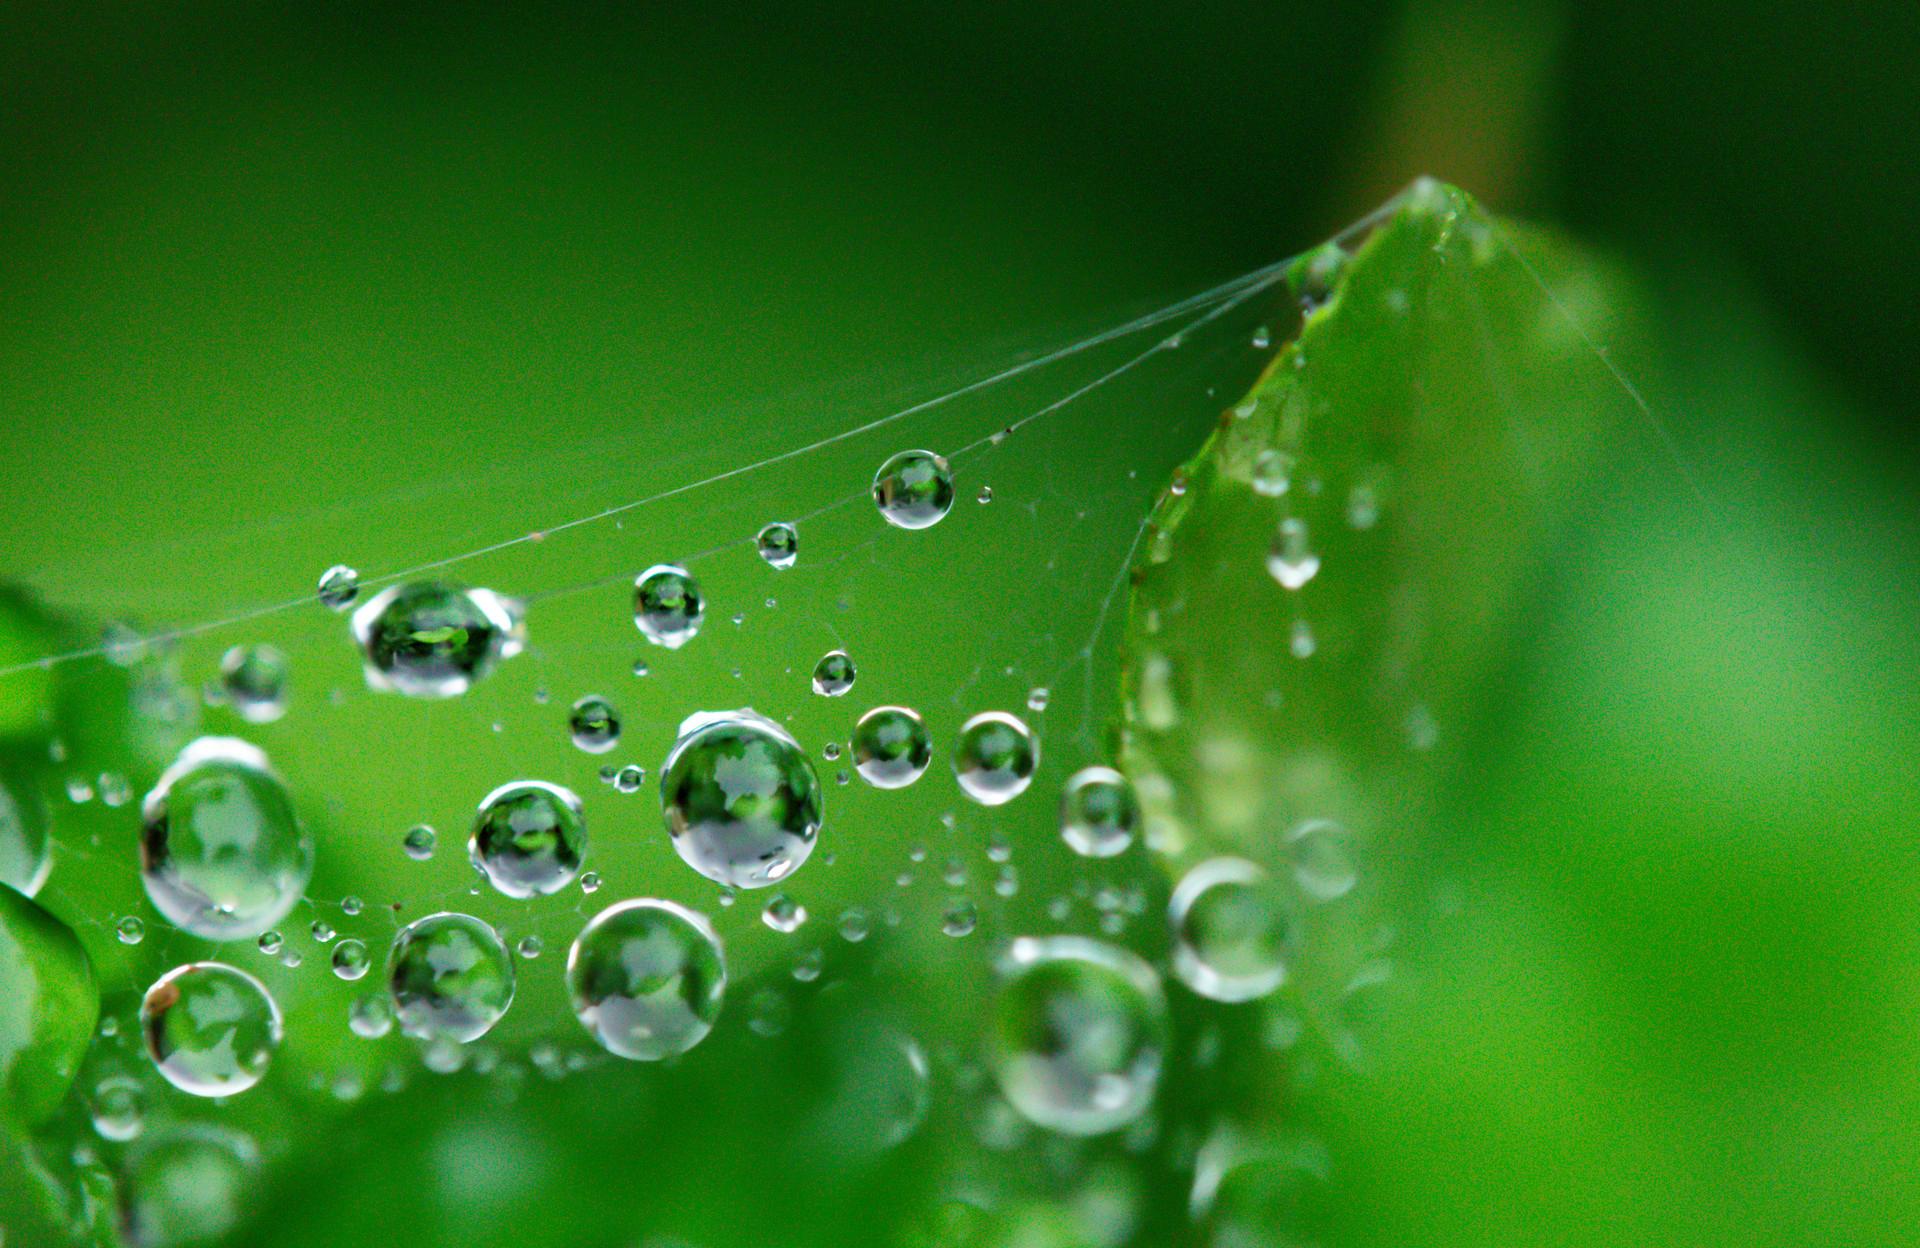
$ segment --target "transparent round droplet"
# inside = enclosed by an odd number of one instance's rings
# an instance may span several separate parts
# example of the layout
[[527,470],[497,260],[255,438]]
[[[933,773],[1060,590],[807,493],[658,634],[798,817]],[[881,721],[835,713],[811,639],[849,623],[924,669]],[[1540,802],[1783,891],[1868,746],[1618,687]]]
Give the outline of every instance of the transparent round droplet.
[[121,1230],[131,1248],[204,1248],[232,1242],[230,1237],[259,1199],[258,1150],[248,1137],[211,1123],[178,1124],[163,1132],[151,1133],[131,1150],[119,1186]]
[[1091,765],[1074,774],[1063,789],[1061,805],[1061,837],[1075,853],[1088,858],[1111,858],[1125,851],[1133,841],[1140,819],[1139,800],[1130,782],[1114,768]]
[[122,918],[115,925],[116,934],[121,943],[129,945],[138,945],[145,936],[145,925],[139,917],[130,915]]
[[963,726],[953,752],[953,767],[963,793],[981,805],[996,806],[1008,802],[1026,790],[1039,763],[1039,744],[1023,721],[1005,712],[986,712],[973,716]]
[[972,901],[962,898],[954,900],[948,904],[943,913],[941,923],[941,932],[950,937],[962,937],[970,935],[978,927],[978,909]]
[[923,529],[938,523],[950,510],[955,494],[951,470],[946,460],[930,451],[913,450],[896,453],[882,465],[874,479],[873,496],[882,517],[896,527],[909,530]]
[[504,1016],[515,994],[514,964],[495,929],[472,916],[443,912],[419,919],[400,931],[389,954],[388,985],[402,1030],[417,1038],[470,1042],[485,1034]]
[[522,937],[516,946],[516,950],[522,959],[529,960],[538,958],[544,951],[544,943],[538,935],[529,934]]
[[276,930],[269,930],[258,937],[257,946],[262,953],[270,957],[278,954],[283,947],[284,939],[281,933]]
[[872,929],[870,917],[864,909],[856,907],[847,910],[840,916],[839,929],[842,937],[850,943],[859,943],[867,937]]
[[851,741],[855,769],[862,779],[877,788],[896,789],[913,784],[927,770],[932,754],[931,739],[920,715],[909,707],[881,706],[868,711],[856,724]]
[[671,902],[646,899],[621,902],[595,915],[572,944],[566,964],[566,983],[574,1011],[587,1031],[610,1053],[633,1060],[654,1061],[684,1053],[700,1042],[711,1030],[721,1010],[728,977],[721,945],[705,917]]
[[231,738],[203,738],[187,746],[143,802],[141,840],[142,879],[152,904],[177,928],[211,940],[222,941],[255,937],[284,918],[304,891],[313,869],[313,847],[296,819],[288,793],[261,750]]
[[317,592],[320,601],[332,610],[343,611],[357,599],[360,587],[359,573],[353,568],[342,563],[327,569],[319,578]]
[[1155,1095],[1170,1036],[1166,1005],[1157,976],[1147,964],[1130,952],[1083,937],[1060,936],[1015,939],[1001,965],[1002,983],[992,1008],[988,1047],[992,1068],[1004,1096],[1022,1116],[1043,1127],[1072,1136],[1090,1136],[1117,1130],[1143,1115]]
[[1320,567],[1320,557],[1312,550],[1305,521],[1294,516],[1280,522],[1266,561],[1267,570],[1282,587],[1291,590],[1301,589],[1315,577]]
[[225,702],[243,719],[250,723],[267,723],[281,718],[285,713],[288,664],[284,655],[275,647],[264,645],[251,646],[239,645],[226,650],[220,665],[221,686]]
[[694,715],[681,725],[679,737],[659,771],[663,820],[680,858],[710,881],[738,888],[759,888],[786,878],[803,864],[812,851],[822,821],[823,799],[818,777],[804,750],[782,727],[749,710]]
[[555,893],[572,882],[579,870],[587,845],[587,832],[580,799],[568,789],[544,781],[515,781],[495,789],[481,801],[469,840],[470,858],[499,892],[520,899]]
[[352,616],[351,629],[364,654],[367,684],[375,690],[397,692],[414,698],[433,699],[459,696],[489,673],[498,662],[520,652],[524,639],[520,620],[509,602],[491,590],[463,588],[436,582],[417,582],[389,587],[360,607]]
[[1298,823],[1287,835],[1287,850],[1292,863],[1294,878],[1304,893],[1317,901],[1332,901],[1350,892],[1356,885],[1358,878],[1352,835],[1344,825],[1329,819],[1311,819]]
[[416,861],[425,861],[433,856],[437,840],[437,834],[433,828],[424,824],[409,828],[402,838],[403,852],[410,858]]
[[772,522],[762,527],[756,538],[756,547],[763,560],[770,566],[777,569],[790,568],[796,562],[798,547],[798,533],[793,525],[783,522]]
[[379,1039],[390,1032],[394,1022],[394,1007],[390,996],[376,992],[371,992],[355,999],[349,1009],[349,1028],[357,1036],[367,1039]]
[[856,666],[844,650],[833,650],[824,655],[816,665],[812,678],[812,686],[815,693],[829,697],[839,697],[850,691],[854,684],[857,674]]
[[334,974],[343,981],[357,981],[365,976],[370,966],[370,954],[365,944],[357,939],[348,939],[340,942],[334,949],[331,956],[331,963]]
[[630,794],[637,791],[643,786],[646,774],[644,768],[636,765],[625,765],[614,774],[613,785],[618,792]]
[[698,633],[704,617],[705,601],[697,581],[684,569],[670,565],[657,565],[644,571],[635,581],[634,614],[636,626],[651,643],[671,649],[682,647]]
[[788,934],[796,931],[806,922],[808,915],[806,908],[783,893],[771,898],[763,910],[762,919],[767,927],[777,932]]
[[1251,485],[1255,492],[1268,497],[1279,497],[1287,493],[1291,487],[1295,466],[1295,459],[1285,452],[1273,448],[1260,452],[1255,458],[1251,475]]
[[1172,893],[1168,916],[1173,937],[1172,967],[1181,980],[1198,995],[1221,1002],[1251,1001],[1272,993],[1284,983],[1298,933],[1298,924],[1292,900],[1257,864],[1239,858],[1223,857],[1203,861],[1189,870]]
[[317,943],[326,944],[330,942],[335,938],[336,932],[331,926],[323,920],[315,919],[310,926],[310,934]]
[[177,1089],[201,1097],[232,1096],[255,1086],[265,1074],[283,1033],[278,1005],[258,979],[217,961],[186,964],[166,973],[147,990],[139,1011],[146,1050],[163,1077]]
[[1260,1155],[1236,1162],[1223,1173],[1199,1222],[1198,1248],[1308,1248],[1328,1242],[1332,1213],[1325,1179],[1293,1158]]
[[105,1140],[124,1144],[138,1137],[144,1127],[146,1102],[145,1089],[139,1080],[125,1073],[114,1073],[103,1076],[88,1092],[87,1105],[89,1118],[96,1132]]
[[589,695],[573,703],[569,716],[569,728],[572,741],[581,750],[595,755],[613,750],[620,738],[622,725],[617,709],[604,697]]

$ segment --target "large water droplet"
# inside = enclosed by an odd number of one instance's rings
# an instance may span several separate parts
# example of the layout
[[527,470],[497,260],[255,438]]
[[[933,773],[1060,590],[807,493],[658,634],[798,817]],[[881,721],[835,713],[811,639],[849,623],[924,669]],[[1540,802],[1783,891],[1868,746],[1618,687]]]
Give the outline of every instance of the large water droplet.
[[993,1006],[988,1048],[996,1078],[1006,1099],[1029,1121],[1066,1135],[1089,1136],[1117,1130],[1142,1115],[1154,1097],[1168,1044],[1169,1026],[1163,993],[1152,969],[1132,953],[1084,937],[1058,936],[1015,939],[1002,965],[1003,982]]
[[672,565],[657,565],[644,571],[635,581],[634,614],[636,626],[651,643],[670,649],[679,649],[698,633],[704,617],[704,597],[697,581],[683,569]]
[[581,698],[573,704],[569,716],[569,728],[572,741],[577,747],[586,752],[596,754],[608,752],[618,744],[622,727],[618,712],[609,700],[596,694]]
[[548,782],[514,781],[493,790],[481,801],[469,841],[470,858],[500,892],[515,899],[551,894],[568,885],[578,873],[588,842],[581,800],[570,790]]
[[240,1223],[257,1191],[258,1150],[247,1137],[209,1123],[181,1124],[162,1135],[144,1141],[130,1152],[120,1188],[120,1218],[126,1242],[138,1248],[202,1248],[225,1241]]
[[829,697],[845,695],[853,687],[857,674],[855,664],[844,650],[833,650],[823,656],[816,665],[812,678],[812,687],[815,693]]
[[139,1011],[145,1046],[159,1072],[172,1086],[198,1097],[231,1096],[253,1087],[264,1076],[283,1032],[278,1006],[261,982],[236,968],[217,962],[189,963],[166,973],[147,990]]
[[418,698],[447,698],[463,694],[501,660],[518,653],[525,639],[517,613],[504,598],[487,589],[465,589],[435,582],[417,582],[389,587],[359,608],[351,619],[352,632],[365,653],[365,676],[370,687]]
[[720,1012],[728,977],[720,943],[705,917],[671,902],[647,899],[621,902],[597,914],[574,941],[567,960],[566,981],[574,1011],[588,1031],[607,1051],[632,1060],[656,1061],[688,1051],[709,1033]]
[[52,868],[48,813],[39,795],[30,785],[0,773],[0,882],[28,897],[35,896],[44,883]]
[[388,982],[402,1030],[418,1038],[470,1042],[485,1034],[506,1013],[515,993],[515,974],[512,959],[494,928],[472,916],[442,912],[415,921],[398,933],[389,957]]
[[878,788],[895,789],[912,784],[923,774],[930,762],[932,750],[929,734],[920,716],[910,708],[883,705],[869,711],[856,723],[851,742],[856,771],[864,780]]
[[1074,774],[1063,790],[1061,804],[1061,835],[1066,844],[1078,854],[1092,858],[1110,858],[1122,853],[1133,841],[1140,818],[1139,800],[1131,784],[1122,774],[1110,767],[1092,765]]
[[187,747],[144,800],[141,848],[143,882],[154,905],[177,928],[216,941],[252,938],[278,923],[294,906],[312,875],[313,849],[295,816],[286,790],[259,749],[231,738],[202,738]]
[[756,538],[756,547],[763,560],[771,567],[784,570],[793,566],[797,559],[798,545],[798,533],[793,525],[782,522],[772,522],[762,527]]
[[221,683],[227,702],[241,718],[250,723],[267,723],[278,719],[285,714],[288,664],[284,655],[273,646],[233,646],[223,656],[220,667]]
[[887,460],[876,474],[873,485],[873,495],[881,515],[893,526],[910,530],[924,529],[937,523],[948,513],[955,497],[951,470],[946,460],[930,451],[912,450],[898,453]]
[[996,806],[1014,799],[1027,788],[1039,763],[1039,744],[1027,726],[1013,715],[996,711],[977,714],[964,723],[953,753],[953,767],[963,793],[981,805]]
[[712,881],[737,888],[759,888],[785,878],[800,867],[812,851],[822,821],[823,797],[815,768],[795,739],[777,724],[749,710],[694,715],[681,725],[680,735],[661,768],[660,790],[664,820],[675,849],[686,863]]
[[1173,892],[1168,914],[1174,940],[1172,963],[1175,973],[1197,994],[1219,1002],[1257,1000],[1283,985],[1298,928],[1292,902],[1262,868],[1244,859],[1224,857],[1207,860],[1190,869]]

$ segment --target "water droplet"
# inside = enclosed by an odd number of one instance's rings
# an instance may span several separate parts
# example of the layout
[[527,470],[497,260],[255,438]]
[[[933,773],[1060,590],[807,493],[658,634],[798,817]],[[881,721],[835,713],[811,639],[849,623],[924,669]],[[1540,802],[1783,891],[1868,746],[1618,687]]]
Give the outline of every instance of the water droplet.
[[140,1248],[198,1248],[227,1241],[258,1198],[258,1150],[246,1136],[211,1124],[176,1124],[169,1130],[153,1133],[128,1154],[120,1186],[121,1202],[120,1218],[127,1244]]
[[115,1073],[104,1076],[90,1090],[87,1097],[89,1118],[96,1132],[104,1139],[118,1143],[125,1143],[138,1137],[143,1129],[145,1113],[145,1091],[140,1081],[125,1073]]
[[896,527],[909,530],[923,529],[938,523],[948,512],[955,497],[951,470],[946,460],[930,451],[913,450],[898,453],[887,460],[876,474],[873,485],[873,496],[883,518]]
[[573,1009],[587,1031],[610,1053],[633,1060],[656,1061],[688,1051],[709,1034],[720,1012],[728,979],[721,944],[704,916],[665,900],[629,900],[607,908],[590,921],[573,943],[566,964],[566,981]]
[[601,886],[602,881],[597,872],[589,871],[580,877],[580,887],[583,893],[590,895],[598,890]]
[[1164,996],[1152,969],[1133,953],[1086,938],[1059,936],[1015,939],[1001,967],[1003,981],[993,1006],[989,1050],[994,1074],[1006,1099],[1030,1122],[1067,1135],[1089,1136],[1113,1131],[1142,1116],[1154,1097],[1168,1044],[1169,1026]]
[[349,1008],[349,1028],[357,1036],[367,1039],[377,1039],[389,1034],[394,1022],[394,1009],[390,997],[380,993],[368,993],[355,1000]]
[[330,942],[335,938],[336,932],[326,921],[315,919],[310,926],[310,932],[314,940],[318,943],[325,944]]
[[283,947],[284,939],[280,932],[276,930],[269,930],[258,937],[257,946],[264,955],[271,957],[277,955]]
[[989,504],[993,501],[994,495],[993,488],[989,485],[982,485],[976,495],[976,500],[979,504],[984,505]]
[[1139,800],[1130,782],[1119,771],[1103,766],[1092,766],[1083,769],[1070,778],[1062,794],[1061,809],[1061,837],[1076,854],[1091,858],[1110,858],[1122,853],[1133,841],[1140,818]]
[[870,710],[859,719],[852,735],[852,754],[856,770],[863,779],[877,788],[896,789],[910,785],[920,778],[929,764],[932,753],[931,740],[922,718],[912,708],[883,706]]
[[1310,546],[1305,521],[1295,517],[1288,517],[1280,522],[1266,561],[1267,570],[1281,586],[1289,590],[1299,590],[1315,577],[1320,567],[1320,559]]
[[334,949],[330,960],[335,975],[345,981],[357,981],[366,974],[370,966],[370,956],[366,945],[358,939],[342,940]]
[[233,1096],[255,1086],[264,1075],[283,1034],[280,1010],[264,986],[250,975],[219,962],[189,963],[166,973],[147,990],[139,1011],[147,1051],[162,1076],[176,1088],[198,1097]]
[[1037,686],[1030,690],[1026,703],[1029,710],[1038,713],[1044,712],[1047,708],[1050,698],[1050,692],[1048,688],[1043,686]]
[[135,915],[122,917],[115,926],[116,934],[121,943],[128,945],[138,945],[144,937],[145,930],[143,921]]
[[621,722],[617,710],[606,698],[590,694],[573,703],[569,717],[569,728],[572,741],[581,750],[595,755],[613,750],[620,738]]
[[525,639],[517,613],[504,598],[487,589],[465,589],[435,582],[416,582],[389,587],[360,607],[351,618],[351,629],[365,656],[365,676],[370,688],[429,700],[463,695],[474,683],[488,674],[498,662],[519,653]]
[[663,817],[674,847],[686,863],[714,883],[756,889],[783,879],[799,869],[813,850],[822,819],[823,800],[818,777],[804,750],[782,727],[750,710],[697,714],[681,724],[679,737],[662,766],[660,786]]
[[1039,746],[1028,727],[1016,717],[1002,712],[985,712],[974,716],[964,723],[953,753],[953,767],[963,793],[981,805],[996,806],[1014,799],[1027,788],[1039,763]]
[[340,563],[329,568],[320,577],[317,586],[317,593],[321,603],[335,611],[343,611],[357,599],[360,587],[358,571],[349,566]]
[[188,746],[162,776],[143,804],[141,846],[143,884],[155,907],[179,929],[217,942],[257,936],[283,918],[297,902],[312,875],[313,847],[296,819],[286,789],[259,749],[231,738],[202,738]]
[[1263,325],[1256,328],[1251,339],[1251,345],[1256,350],[1268,350],[1272,345],[1273,340],[1270,327]]
[[36,894],[51,872],[52,861],[48,811],[38,794],[22,784],[16,793],[15,782],[0,774],[0,882],[31,898]]
[[235,646],[225,652],[220,665],[221,686],[227,703],[245,721],[256,724],[272,722],[285,714],[288,664],[284,655],[271,645]]
[[949,903],[942,914],[941,931],[949,937],[964,937],[971,934],[976,928],[978,923],[977,907],[970,900],[959,898]]
[[837,697],[845,694],[853,687],[857,674],[855,664],[843,650],[832,650],[820,659],[813,672],[812,685],[814,692],[822,696]]
[[349,917],[358,916],[364,908],[362,900],[358,896],[350,895],[342,899],[340,905],[343,913]]
[[578,873],[588,841],[581,801],[573,792],[555,784],[530,780],[507,783],[492,791],[481,801],[469,840],[470,857],[498,891],[509,897],[522,898],[553,894],[568,885]]
[[538,958],[544,950],[544,943],[538,935],[529,934],[522,937],[516,946],[516,950],[523,959],[530,960]]
[[797,560],[798,540],[797,530],[791,523],[773,522],[762,527],[756,538],[756,546],[763,560],[774,569],[786,569],[792,567]]
[[1290,653],[1296,658],[1303,659],[1311,657],[1317,649],[1317,640],[1309,621],[1302,619],[1294,622],[1290,631],[1289,644]]
[[1310,316],[1321,309],[1332,299],[1346,270],[1349,254],[1337,243],[1329,242],[1297,259],[1288,270],[1288,283],[1304,314]]
[[1279,497],[1287,493],[1290,488],[1296,461],[1290,454],[1274,449],[1260,451],[1254,461],[1251,477],[1251,486],[1256,493],[1269,497]]
[[435,850],[437,838],[436,832],[431,826],[420,824],[409,829],[403,836],[403,851],[410,858],[416,861],[423,861],[431,858]]
[[1293,864],[1294,878],[1302,890],[1314,900],[1323,902],[1337,899],[1354,889],[1358,877],[1353,855],[1352,836],[1343,825],[1328,819],[1311,819],[1298,824],[1288,833],[1287,848]]
[[630,794],[637,791],[643,786],[646,774],[644,768],[637,765],[625,765],[614,774],[613,783],[618,792]]
[[1168,909],[1174,941],[1172,963],[1174,971],[1196,994],[1220,1002],[1243,1002],[1266,996],[1283,985],[1299,927],[1289,899],[1257,864],[1238,858],[1222,857],[1201,862],[1188,871],[1173,892]]
[[870,917],[864,909],[854,907],[847,910],[840,916],[839,929],[842,937],[850,943],[858,943],[866,939],[871,929]]
[[491,926],[472,916],[442,912],[422,918],[400,930],[389,957],[388,982],[402,1030],[418,1039],[444,1038],[467,1044],[488,1032],[508,1010],[515,992],[514,966],[500,938]]
[[657,565],[644,571],[635,581],[634,616],[636,625],[649,642],[670,649],[679,649],[698,633],[704,617],[705,601],[697,581],[683,569],[672,565]]
[[782,892],[770,899],[763,910],[762,918],[767,928],[787,935],[797,930],[807,921],[808,913],[804,907]]
[[1237,1248],[1254,1245],[1282,1248],[1328,1242],[1331,1226],[1325,1180],[1292,1157],[1259,1155],[1234,1163],[1221,1175],[1200,1221],[1199,1236],[1194,1242],[1213,1248]]

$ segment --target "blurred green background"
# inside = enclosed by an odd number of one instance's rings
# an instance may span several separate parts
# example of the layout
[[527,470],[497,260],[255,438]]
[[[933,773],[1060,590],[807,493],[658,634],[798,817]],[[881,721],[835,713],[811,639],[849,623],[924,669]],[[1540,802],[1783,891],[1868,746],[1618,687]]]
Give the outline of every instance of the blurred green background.
[[[1316,1110],[1295,1068],[1282,1080],[1185,1061],[1170,1083],[1163,1132],[1080,1149],[1008,1121],[969,1053],[994,940],[1035,929],[1099,931],[1102,883],[1142,892],[1150,917],[1165,881],[1134,858],[1103,874],[1064,860],[1052,831],[1053,792],[1076,766],[1110,757],[1124,585],[1139,517],[1265,360],[1243,347],[1261,306],[1184,356],[960,464],[962,505],[909,545],[857,501],[874,465],[917,443],[952,452],[1129,357],[1124,348],[945,407],[922,420],[454,570],[536,601],[532,646],[471,698],[441,707],[378,698],[363,689],[338,619],[311,606],[186,640],[164,661],[190,696],[233,641],[272,641],[293,659],[292,711],[263,729],[188,699],[178,722],[126,716],[129,677],[94,659],[0,684],[10,767],[31,753],[62,849],[42,901],[77,927],[122,1022],[137,990],[203,945],[157,929],[129,856],[131,808],[69,803],[70,776],[124,775],[138,796],[193,723],[261,741],[290,779],[322,848],[311,901],[287,922],[309,955],[300,974],[241,949],[289,1010],[288,1042],[267,1085],[212,1115],[155,1084],[145,1152],[92,1139],[83,1113],[55,1122],[43,1152],[104,1158],[104,1174],[155,1158],[170,1131],[241,1130],[238,1243],[1058,1245],[1205,1242],[1184,1219],[1206,1122],[1232,1090],[1259,1088],[1252,1125],[1288,1140],[1307,1121],[1333,1154],[1336,1243],[1908,1242],[1920,1192],[1901,1164],[1914,1142],[1920,864],[1907,844],[1916,797],[1915,356],[1901,339],[1920,284],[1920,243],[1899,214],[1920,197],[1920,9],[1702,3],[1680,13],[1627,4],[644,6],[10,5],[0,12],[0,446],[10,492],[0,577],[30,588],[34,606],[9,606],[6,659],[93,643],[104,620],[197,625],[308,594],[341,561],[385,573],[501,541],[738,467],[845,429],[1297,251],[1365,214],[1419,174],[1443,177],[1497,212],[1554,222],[1630,276],[1603,343],[1643,389],[1678,454],[1624,409],[1609,465],[1567,488],[1447,757],[1434,818],[1465,830],[1402,847],[1436,855],[1482,924],[1432,935],[1404,956],[1448,989],[1402,1017],[1402,1061],[1372,1082],[1329,1077]],[[574,697],[601,691],[628,714],[628,757],[650,770],[689,710],[749,703],[788,722],[817,757],[882,701],[919,705],[944,744],[967,714],[1051,691],[1034,794],[995,817],[960,804],[937,769],[912,791],[829,786],[831,865],[795,885],[813,915],[798,944],[759,925],[754,897],[724,912],[658,833],[652,777],[616,796],[559,727]],[[377,946],[410,916],[441,904],[542,936],[486,1059],[516,1073],[438,1076],[345,1030],[352,989],[296,929],[321,917]],[[570,934],[602,901],[642,891],[715,912],[735,973],[728,1027],[671,1070],[596,1062],[557,983]],[[493,783],[535,772],[587,796],[607,890],[534,909],[468,895],[465,812]],[[763,522],[854,499],[805,525],[802,563],[778,578],[737,547],[700,564],[715,606],[686,652],[641,655],[623,579],[749,534]],[[883,1118],[897,1068],[858,1066],[878,1035],[913,1034],[937,1072],[928,1123],[903,1148],[881,1149],[847,1123]],[[1187,1037],[1263,1051],[1274,1018],[1175,1001]],[[59,1243],[22,1169],[0,1179],[5,1244]],[[824,650],[844,644],[863,665],[846,703],[815,700],[804,676]],[[897,939],[836,935],[850,907],[900,920]],[[936,926],[955,897],[982,912],[975,938],[947,940]],[[399,834],[424,819],[442,830],[427,865],[399,854]],[[993,894],[991,844],[1014,844],[1021,888]],[[992,1226],[941,1203],[958,1188],[995,1210]],[[1125,942],[1152,956],[1165,941],[1137,916]],[[150,935],[121,947],[108,929],[144,913]],[[124,1037],[89,1060],[139,1067]],[[795,958],[819,949],[819,981],[794,982]]]

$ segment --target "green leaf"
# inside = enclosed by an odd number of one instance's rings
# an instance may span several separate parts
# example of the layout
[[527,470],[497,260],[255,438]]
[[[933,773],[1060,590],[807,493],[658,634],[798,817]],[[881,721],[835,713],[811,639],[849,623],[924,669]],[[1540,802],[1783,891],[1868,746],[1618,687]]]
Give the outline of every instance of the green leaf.
[[0,1116],[34,1124],[49,1115],[67,1093],[87,1048],[98,1012],[99,998],[88,957],[74,934],[54,916],[11,888],[0,884]]

